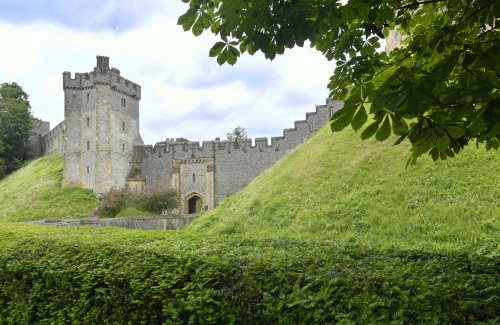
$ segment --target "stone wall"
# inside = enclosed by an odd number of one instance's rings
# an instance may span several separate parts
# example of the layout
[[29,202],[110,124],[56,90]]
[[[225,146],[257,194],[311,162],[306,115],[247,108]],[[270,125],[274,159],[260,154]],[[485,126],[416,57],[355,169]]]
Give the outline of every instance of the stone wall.
[[222,142],[220,147],[215,152],[215,163],[216,175],[215,186],[216,196],[215,205],[219,204],[222,199],[227,196],[237,192],[256,177],[313,135],[313,133],[327,123],[333,112],[341,108],[343,103],[335,101],[327,101],[327,105],[318,105],[315,112],[307,113],[306,120],[300,121],[296,121],[294,129],[284,129],[282,137],[273,137],[269,144],[267,138],[259,138],[255,139],[255,145],[251,146],[250,140],[237,144],[233,142]]
[[30,136],[28,139],[28,142],[30,146],[28,154],[28,158],[31,159],[41,156],[45,154],[43,148],[43,139],[50,131],[50,122],[42,121],[37,119],[33,119],[32,123],[33,123]]
[[202,197],[209,209],[220,203],[223,198],[237,192],[257,176],[310,137],[327,122],[333,113],[342,107],[342,102],[327,100],[326,105],[318,105],[315,112],[307,113],[305,120],[295,122],[294,128],[284,130],[282,136],[269,138],[244,139],[237,142],[233,141],[214,141],[194,142],[180,143],[168,139],[153,146],[136,146],[135,151],[141,151],[141,159],[137,166],[145,180],[146,186],[155,188],[166,187],[177,189],[181,197],[181,212],[184,208],[185,200],[191,195],[195,193]]
[[41,142],[41,147],[42,155],[57,154],[63,154],[64,150],[64,140],[65,142],[64,133],[64,124],[65,123],[61,122],[48,133],[42,137]]
[[105,219],[89,219],[81,220],[79,224],[83,225],[101,227],[107,227],[111,226],[130,229],[155,230],[173,230],[181,228],[193,221],[199,215],[191,215],[187,216],[183,215],[170,215],[166,216],[136,217],[115,218]]

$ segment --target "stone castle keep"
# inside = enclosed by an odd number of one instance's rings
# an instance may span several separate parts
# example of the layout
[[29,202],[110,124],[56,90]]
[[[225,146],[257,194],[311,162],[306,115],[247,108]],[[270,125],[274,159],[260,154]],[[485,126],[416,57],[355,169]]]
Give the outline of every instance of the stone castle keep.
[[284,130],[282,136],[272,137],[269,144],[268,138],[244,139],[237,141],[222,141],[184,142],[171,139],[151,145],[144,145],[139,130],[139,102],[141,98],[141,86],[122,77],[119,70],[109,66],[109,57],[97,56],[97,66],[90,73],[78,73],[72,78],[70,72],[63,72],[64,106],[64,121],[51,130],[48,122],[40,121],[34,128],[31,139],[34,155],[62,154],[64,158],[64,171],[63,186],[88,188],[100,193],[116,188],[127,188],[133,191],[140,191],[145,188],[172,188],[179,192],[180,200],[180,212],[185,213],[196,213],[202,205],[207,209],[212,209],[225,197],[238,191],[266,169],[310,137],[313,133],[327,122],[334,112],[342,106],[341,102],[327,100],[326,105],[316,105],[316,112],[306,113],[306,120],[296,121],[294,128]]

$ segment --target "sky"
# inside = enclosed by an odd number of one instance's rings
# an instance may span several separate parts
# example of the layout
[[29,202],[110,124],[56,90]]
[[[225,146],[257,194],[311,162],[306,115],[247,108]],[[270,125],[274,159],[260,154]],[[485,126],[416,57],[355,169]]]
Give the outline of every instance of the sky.
[[176,24],[178,17],[187,10],[188,5],[179,0],[154,1],[150,0],[0,0],[0,82],[17,82],[28,95],[34,116],[51,123],[53,128],[64,119],[62,73],[66,71],[83,73],[93,71],[97,55],[110,56],[110,65],[120,70],[122,76],[140,85],[142,89],[142,98],[140,102],[140,131],[145,144],[154,144],[169,138],[183,137],[193,141],[213,140],[216,136],[222,139],[237,126],[245,127],[249,137],[282,136],[282,129],[292,127],[295,120],[305,119],[305,112],[315,111],[315,104],[324,104],[329,92],[326,86],[335,67],[334,62],[329,62],[318,52],[308,47],[291,49],[271,62],[260,53],[251,56],[245,53],[234,66],[219,66],[215,59],[208,56],[209,49],[218,39],[207,32],[197,37]]

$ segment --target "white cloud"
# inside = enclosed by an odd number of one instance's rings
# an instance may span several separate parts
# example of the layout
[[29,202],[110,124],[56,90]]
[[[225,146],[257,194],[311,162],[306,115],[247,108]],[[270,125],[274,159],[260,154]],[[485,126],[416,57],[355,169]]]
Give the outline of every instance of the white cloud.
[[254,56],[243,55],[234,67],[227,66],[219,67],[213,58],[208,58],[208,51],[215,40],[214,36],[207,34],[197,38],[176,25],[176,18],[183,10],[185,5],[169,4],[164,12],[160,12],[135,29],[117,34],[110,32],[80,31],[45,22],[38,22],[17,26],[0,21],[0,34],[5,45],[0,53],[0,82],[18,82],[30,96],[31,105],[36,116],[49,121],[53,127],[63,119],[63,105],[62,72],[66,70],[73,72],[88,72],[94,68],[96,55],[110,56],[110,64],[120,70],[123,76],[141,85],[142,89],[141,112],[141,133],[146,144],[152,144],[168,137],[185,137],[192,140],[205,140],[222,137],[237,125],[245,127],[251,136],[271,136],[280,135],[283,128],[293,127],[293,121],[305,118],[305,112],[314,110],[314,105],[323,103],[328,94],[326,87],[329,77],[334,69],[334,64],[325,60],[320,54],[310,49],[296,49],[288,52],[272,61],[265,60],[259,53]]

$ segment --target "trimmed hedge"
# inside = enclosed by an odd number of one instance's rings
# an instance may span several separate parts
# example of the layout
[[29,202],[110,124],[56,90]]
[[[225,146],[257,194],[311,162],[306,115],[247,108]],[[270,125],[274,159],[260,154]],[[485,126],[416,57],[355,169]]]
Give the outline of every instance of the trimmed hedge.
[[500,291],[499,258],[469,255],[455,252],[444,254],[414,251],[375,251],[360,247],[340,247],[332,243],[306,243],[284,240],[252,240],[230,237],[203,239],[184,233],[132,231],[111,228],[103,229],[79,228],[48,228],[20,225],[8,225],[0,227],[0,323],[128,323],[133,324],[190,323],[334,323],[342,320],[360,323],[495,323],[499,321]]

